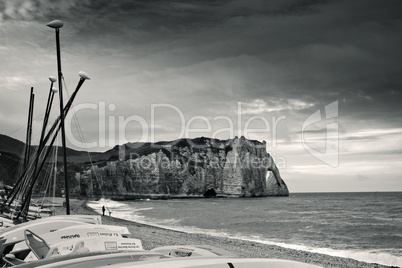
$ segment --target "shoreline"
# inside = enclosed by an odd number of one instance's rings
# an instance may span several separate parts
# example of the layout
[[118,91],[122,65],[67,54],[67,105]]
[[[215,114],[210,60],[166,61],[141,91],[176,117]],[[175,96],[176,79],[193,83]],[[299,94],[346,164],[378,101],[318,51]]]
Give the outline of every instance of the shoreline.
[[[130,238],[134,238],[141,239],[144,250],[149,250],[156,247],[172,245],[210,245],[232,252],[240,257],[257,258],[270,258],[291,260],[319,265],[326,267],[373,267],[380,268],[393,267],[374,263],[368,263],[348,258],[339,257],[288,248],[233,238],[228,238],[196,233],[188,233],[150,225],[135,222],[109,216],[102,216],[102,223],[112,225],[123,226],[127,227],[130,232]],[[70,200],[70,206],[71,214],[84,214],[101,215],[87,205],[87,200],[76,200]],[[56,215],[65,214],[63,207],[55,208]]]

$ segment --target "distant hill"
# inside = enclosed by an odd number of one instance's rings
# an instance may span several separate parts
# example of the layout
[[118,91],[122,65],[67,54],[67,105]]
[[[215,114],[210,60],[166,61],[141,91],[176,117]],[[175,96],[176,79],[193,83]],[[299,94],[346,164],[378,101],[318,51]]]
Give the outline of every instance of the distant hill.
[[5,135],[0,134],[0,181],[1,181],[7,184],[12,184],[17,172],[20,163],[22,158],[21,157],[24,152],[24,143],[18,140]]
[[0,151],[0,181],[1,181],[9,185],[13,183],[15,177],[21,160],[21,158],[12,153],[8,152]]
[[[22,163],[23,159],[25,143],[13,138],[6,135],[0,134],[0,181],[1,181],[7,184],[12,184],[15,178],[20,164]],[[89,153],[85,151],[79,151],[68,148],[66,149],[69,163],[75,163],[79,164],[84,163],[90,163],[90,158],[93,161],[106,161],[109,156],[111,155],[102,153]],[[58,161],[62,163],[63,150],[60,146],[58,149]],[[33,146],[34,149],[38,146]]]
[[5,135],[1,134],[0,135],[0,153],[7,152],[11,153],[17,156],[22,156],[25,144],[23,142]]

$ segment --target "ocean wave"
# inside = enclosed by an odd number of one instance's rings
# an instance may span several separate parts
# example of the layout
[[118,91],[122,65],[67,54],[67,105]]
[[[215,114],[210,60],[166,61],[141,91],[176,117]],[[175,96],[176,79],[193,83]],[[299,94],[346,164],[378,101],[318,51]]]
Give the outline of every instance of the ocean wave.
[[170,227],[174,227],[174,225],[170,226],[169,224],[178,224],[180,221],[180,219],[166,219],[162,220],[158,219],[153,219],[142,215],[136,212],[151,210],[153,209],[153,207],[137,208],[126,204],[122,202],[107,200],[100,199],[99,201],[88,202],[88,206],[97,211],[102,207],[103,203],[107,203],[107,206],[112,212],[113,217],[119,218],[135,222],[167,229],[170,229]]
[[88,200],[87,205],[93,209],[97,209],[101,208],[104,205],[110,209],[111,208],[118,208],[126,206],[125,204],[120,202],[111,200],[109,199],[102,198],[97,201],[89,201]]
[[151,210],[154,208],[152,207],[148,207],[144,208],[132,208],[132,211],[135,211],[133,212],[138,211],[144,211]]

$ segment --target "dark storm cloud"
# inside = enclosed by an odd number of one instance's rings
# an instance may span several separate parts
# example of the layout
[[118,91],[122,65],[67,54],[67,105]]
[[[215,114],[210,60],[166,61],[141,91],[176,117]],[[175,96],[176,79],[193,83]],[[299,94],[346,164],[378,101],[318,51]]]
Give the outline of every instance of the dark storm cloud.
[[[144,62],[141,67],[149,70],[175,68],[180,72],[180,68],[194,66],[194,71],[202,64],[206,65],[205,76],[217,63],[216,70],[221,67],[220,75],[239,78],[237,87],[220,89],[222,100],[230,95],[244,101],[272,98],[296,98],[319,105],[336,100],[344,100],[340,104],[344,115],[368,119],[374,117],[387,120],[391,117],[400,117],[401,85],[399,64],[402,59],[401,17],[402,5],[399,1],[246,1],[62,1],[37,1],[5,1],[1,6],[3,21],[39,21],[44,23],[54,18],[75,22],[70,27],[70,35],[76,44],[71,44],[73,53],[92,54],[100,56],[111,54],[133,60],[151,59],[154,64]],[[205,96],[217,90],[207,85],[202,91]]]
[[[400,34],[402,28],[400,17],[402,4],[393,0],[383,3],[373,1],[357,2],[340,1],[326,2],[306,1],[302,2],[288,1],[268,4],[262,1],[249,4],[239,1],[212,2],[192,1],[185,4],[170,1],[144,2],[108,4],[104,2],[97,5],[93,14],[90,2],[82,10],[82,17],[88,16],[89,29],[93,29],[100,35],[117,35],[117,46],[136,46],[146,43],[145,53],[153,53],[155,49],[162,49],[158,44],[163,43],[165,49],[173,54],[183,53],[177,61],[161,62],[159,68],[189,66],[202,62],[219,60],[230,67],[230,74],[240,74],[240,79],[253,82],[239,85],[237,97],[244,100],[252,100],[256,98],[275,97],[287,98],[291,97],[304,98],[318,104],[327,103],[335,99],[343,99],[342,108],[345,114],[363,118],[400,116],[399,104],[401,100],[399,63],[402,59],[402,54],[398,48],[402,45]],[[206,92],[213,89],[204,88]]]

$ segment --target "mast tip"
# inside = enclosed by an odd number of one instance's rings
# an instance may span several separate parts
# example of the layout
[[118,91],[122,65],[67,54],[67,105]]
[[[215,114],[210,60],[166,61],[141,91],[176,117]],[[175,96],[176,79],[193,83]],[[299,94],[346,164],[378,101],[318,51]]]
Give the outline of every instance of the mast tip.
[[89,80],[90,80],[90,78],[85,72],[81,71],[80,70],[79,75],[82,79]]
[[45,26],[47,26],[51,28],[57,29],[63,27],[64,23],[62,21],[58,20],[54,20],[50,22]]

